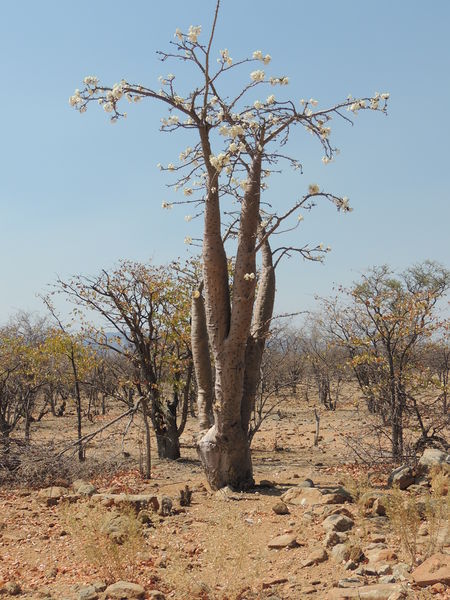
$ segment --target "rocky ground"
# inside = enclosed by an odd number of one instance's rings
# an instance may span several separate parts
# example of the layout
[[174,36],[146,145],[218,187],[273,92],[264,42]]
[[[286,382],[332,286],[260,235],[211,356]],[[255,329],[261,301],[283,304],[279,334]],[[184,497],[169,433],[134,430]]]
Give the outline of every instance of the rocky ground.
[[255,440],[254,460],[256,487],[245,494],[226,488],[214,493],[207,488],[191,443],[192,431],[185,432],[184,459],[174,462],[158,461],[150,481],[143,481],[137,469],[128,469],[111,477],[66,481],[44,489],[17,487],[0,491],[0,596],[24,599],[89,600],[112,598],[195,599],[331,599],[359,598],[369,600],[412,598],[450,598],[450,535],[448,527],[448,455],[428,450],[416,469],[402,468],[389,475],[386,470],[371,470],[351,463],[340,435],[361,426],[361,415],[345,410],[322,414],[321,442],[313,447],[314,429],[311,409],[302,412],[294,410],[271,420]]

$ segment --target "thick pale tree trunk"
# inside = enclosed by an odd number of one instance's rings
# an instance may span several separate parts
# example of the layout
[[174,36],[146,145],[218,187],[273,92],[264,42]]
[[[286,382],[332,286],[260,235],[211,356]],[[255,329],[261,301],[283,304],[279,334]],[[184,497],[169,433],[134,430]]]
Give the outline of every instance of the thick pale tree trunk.
[[[252,321],[256,282],[256,246],[259,217],[261,164],[260,156],[255,157],[249,175],[249,185],[242,202],[239,228],[238,243],[233,283],[232,309],[228,284],[228,267],[221,232],[219,197],[217,191],[217,172],[208,164],[208,194],[205,206],[205,224],[203,248],[203,267],[205,287],[205,301],[207,329],[215,367],[215,389],[214,424],[198,442],[198,451],[210,486],[215,490],[227,485],[241,489],[249,488],[254,484],[247,426],[242,420],[241,412],[244,394],[244,384],[246,365],[246,349]],[[211,153],[206,131],[202,136],[203,154],[208,157]]]
[[199,432],[203,432],[208,429],[214,424],[213,409],[213,386],[212,369],[210,357],[204,300],[199,289],[193,296],[192,300],[191,315],[191,329],[192,351],[197,384],[197,399],[198,421]]

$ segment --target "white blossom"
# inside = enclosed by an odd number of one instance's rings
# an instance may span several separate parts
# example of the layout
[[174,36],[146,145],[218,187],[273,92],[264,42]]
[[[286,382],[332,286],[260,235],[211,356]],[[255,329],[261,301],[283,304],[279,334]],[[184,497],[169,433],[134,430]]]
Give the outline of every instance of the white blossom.
[[192,220],[192,216],[190,215],[186,215],[184,218],[186,222],[190,222]]
[[190,245],[188,244],[192,244],[192,237],[188,236],[187,235],[184,239],[184,243]]
[[266,100],[266,104],[270,105],[274,103],[275,103],[275,95],[271,94],[273,95],[269,95]]
[[309,102],[312,106],[316,106],[318,105],[318,101],[312,98],[309,101]]
[[256,82],[263,81],[265,77],[265,72],[261,70],[255,70],[257,71],[253,71],[250,75],[251,79]]
[[318,194],[320,190],[319,191],[319,186],[316,184],[310,184],[308,190],[309,190],[309,194]]
[[389,93],[383,93],[380,95],[381,99],[385,100],[389,99],[390,95]]
[[299,214],[297,218],[298,222],[300,222],[304,220],[304,218],[302,214]]
[[258,100],[254,102],[254,108],[257,109],[261,109],[263,107],[263,103],[262,105],[261,101]]
[[113,111],[113,104],[110,102],[108,102],[103,105],[104,110],[109,113]]
[[188,34],[188,38],[191,43],[197,43],[197,39],[201,32],[201,26],[192,26],[192,24],[189,28]]
[[193,191],[192,188],[184,188],[183,190],[183,194],[186,196],[188,196],[192,195]]
[[254,280],[255,278],[255,273],[251,272],[252,273],[245,273],[244,278],[244,280],[249,281]]
[[97,87],[99,80],[96,76],[86,76],[83,81],[84,81],[85,85],[94,86],[92,87]]
[[176,37],[181,40],[182,40],[183,36],[182,32],[178,27],[175,32],[174,37]]
[[319,249],[322,250],[324,249],[324,244],[321,242],[318,246]]
[[[223,49],[225,50],[220,50],[220,52],[222,59],[223,62],[227,63],[227,65],[231,66],[232,62],[232,58],[229,56],[229,52],[228,49]],[[220,63],[220,58],[219,61]]]
[[172,208],[172,203],[169,203],[165,201],[163,201],[161,206],[162,206],[163,209],[168,209],[168,210]]

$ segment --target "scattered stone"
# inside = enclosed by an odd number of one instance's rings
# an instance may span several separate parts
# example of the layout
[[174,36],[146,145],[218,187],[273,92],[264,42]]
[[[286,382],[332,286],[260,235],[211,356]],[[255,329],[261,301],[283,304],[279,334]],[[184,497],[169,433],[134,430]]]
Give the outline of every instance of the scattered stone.
[[278,579],[269,580],[262,583],[262,589],[267,589],[273,586],[282,584],[288,582],[288,578],[276,578]]
[[276,485],[273,481],[264,479],[260,481],[260,487],[271,488],[277,487],[276,486]]
[[100,494],[93,494],[92,500],[100,502],[103,505],[107,507],[116,506],[120,508],[124,508],[131,507],[137,514],[141,510],[146,509],[150,509],[156,513],[159,509],[159,501],[157,496],[149,494],[139,494],[133,495],[121,494],[104,493]]
[[286,492],[281,496],[281,500],[286,503],[302,506],[308,506],[316,504],[320,504],[324,502],[324,497],[320,490],[316,488],[308,488],[294,487]]
[[[315,487],[315,485],[313,481],[311,479],[307,478],[298,484],[298,487],[305,488],[310,488]],[[298,475],[297,476],[298,478]]]
[[429,472],[431,468],[444,464],[450,464],[450,455],[437,449],[433,448],[427,448],[423,453],[419,461],[418,466],[419,475]]
[[337,514],[333,514],[328,517],[324,520],[322,524],[323,528],[327,531],[335,531],[342,532],[350,530],[353,527],[354,523],[352,519],[344,515]]
[[90,497],[98,491],[96,487],[90,483],[82,483],[84,484],[80,485],[76,491],[77,494],[81,496],[85,496]]
[[111,599],[118,600],[143,600],[145,597],[145,591],[143,587],[137,584],[123,581],[119,581],[111,585],[106,588],[105,593],[106,597]]
[[333,531],[328,531],[326,535],[323,543],[326,548],[331,548],[336,545],[345,543],[348,539],[348,536],[344,533]]
[[[395,577],[391,574],[387,574],[389,575],[380,576],[379,579],[379,583],[384,584],[386,584],[395,583],[396,581]],[[390,600],[390,596],[389,599]]]
[[397,561],[397,555],[392,549],[386,548],[372,552],[366,552],[368,558],[371,563],[392,563]]
[[311,585],[301,589],[302,594],[307,595],[316,593],[316,591],[317,591],[315,587]]
[[284,547],[292,548],[298,546],[299,544],[296,539],[296,535],[292,533],[287,533],[289,534],[284,534],[276,537],[269,542],[268,545],[269,548],[275,549],[286,548]]
[[99,596],[97,591],[94,586],[90,585],[89,586],[83,587],[79,589],[77,597],[77,600],[98,600]]
[[327,600],[348,600],[352,599],[365,600],[388,600],[395,592],[401,592],[401,586],[398,584],[376,584],[366,586],[343,589],[341,588],[334,588],[330,590],[327,595]]
[[352,577],[344,578],[340,580],[339,579],[338,586],[340,588],[350,588],[357,587],[364,583],[364,578],[359,576],[354,576]]
[[289,508],[287,506],[284,502],[277,502],[272,508],[272,509],[275,514],[282,515],[290,514]]
[[302,566],[305,567],[319,564],[326,561],[328,559],[328,555],[325,549],[320,548],[313,551],[306,560],[302,562]]
[[331,550],[331,557],[335,562],[340,564],[344,562],[349,560],[350,556],[350,547],[346,544],[336,544]]
[[399,487],[400,490],[404,490],[414,483],[414,476],[410,467],[406,465],[402,465],[391,472],[388,479],[388,485],[391,487]]
[[164,594],[158,590],[152,590],[148,592],[147,596],[149,600],[165,600],[165,598],[166,598]]
[[60,500],[62,498],[68,494],[69,492],[68,488],[63,487],[59,486],[53,486],[41,489],[38,493],[38,498],[46,503],[47,506],[55,506]]
[[432,585],[436,583],[450,584],[450,555],[436,553],[426,560],[412,572],[412,580],[420,586],[425,586]]
[[407,580],[409,576],[410,568],[408,564],[406,563],[398,563],[395,565],[393,565],[393,576],[395,577],[396,581],[403,581]]

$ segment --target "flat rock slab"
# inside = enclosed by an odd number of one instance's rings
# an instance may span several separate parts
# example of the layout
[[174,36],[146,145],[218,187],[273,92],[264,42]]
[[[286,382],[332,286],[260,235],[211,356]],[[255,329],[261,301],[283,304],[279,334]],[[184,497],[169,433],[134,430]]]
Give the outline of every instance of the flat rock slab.
[[434,554],[414,570],[412,574],[413,581],[420,586],[425,586],[432,585],[436,583],[450,584],[450,556],[442,554]]
[[366,586],[341,589],[343,588],[334,588],[329,591],[328,600],[346,600],[350,599],[367,600],[388,600],[390,595],[401,591],[401,584],[376,584]]
[[98,494],[93,494],[91,497],[93,501],[99,502],[106,506],[130,506],[138,512],[143,509],[150,509],[157,513],[159,509],[160,504],[157,496],[146,494],[115,494],[102,493]]
[[273,549],[290,548],[299,546],[299,543],[297,542],[296,535],[292,533],[288,533],[290,534],[285,534],[278,536],[270,541],[268,544],[268,547]]
[[316,504],[322,504],[324,501],[324,496],[319,489],[315,488],[304,488],[296,487],[291,489],[281,496],[282,501],[286,503],[301,506],[310,506]]
[[105,591],[106,598],[110,599],[119,600],[143,600],[145,597],[145,591],[143,587],[137,584],[123,581],[119,581],[107,587]]

